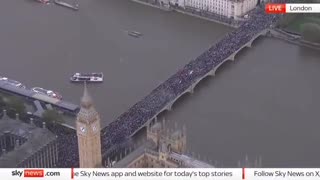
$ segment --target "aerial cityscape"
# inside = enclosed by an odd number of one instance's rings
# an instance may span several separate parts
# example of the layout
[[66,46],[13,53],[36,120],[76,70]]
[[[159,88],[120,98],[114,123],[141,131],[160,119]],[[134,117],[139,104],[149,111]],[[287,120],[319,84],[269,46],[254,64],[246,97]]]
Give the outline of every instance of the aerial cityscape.
[[310,167],[320,167],[319,146],[320,133],[319,128],[320,86],[318,82],[320,62],[320,13],[283,14],[266,12],[273,10],[267,3],[320,3],[318,0],[89,0],[1,0],[0,5],[0,52],[1,56],[0,77],[0,168],[204,168],[220,168],[251,167],[255,168]]

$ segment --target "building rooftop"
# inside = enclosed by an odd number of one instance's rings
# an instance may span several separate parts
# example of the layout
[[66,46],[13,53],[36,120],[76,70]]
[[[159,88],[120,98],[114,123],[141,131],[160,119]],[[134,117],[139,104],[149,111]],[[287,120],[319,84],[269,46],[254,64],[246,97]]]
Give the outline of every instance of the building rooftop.
[[[132,162],[140,157],[146,153],[151,154],[157,156],[159,155],[156,149],[156,147],[154,143],[150,141],[147,141],[147,142],[130,153],[122,159],[115,163],[114,167],[117,168],[121,168],[126,167]],[[173,152],[169,152],[169,159],[174,159],[182,163],[183,166],[189,168],[215,168],[215,167],[203,161],[198,160],[192,157],[186,155]]]
[[26,139],[28,140],[16,149],[5,154],[0,157],[0,167],[2,168],[6,167],[10,168],[15,167],[21,162],[32,155],[44,146],[52,141],[56,140],[56,136],[48,130],[43,128],[36,127],[35,125],[28,124],[23,122],[19,120],[12,119],[6,116],[4,116],[0,121],[0,134],[10,133],[10,135],[15,135]]
[[142,146],[138,148],[133,151],[125,157],[119,161],[114,164],[114,168],[122,168],[126,167],[132,162],[141,156],[144,155],[145,149],[145,148],[146,147]]
[[196,159],[183,154],[180,154],[172,152],[171,154],[170,152],[170,156],[173,158],[183,162],[184,166],[188,167],[189,168],[213,168],[215,167],[203,161],[198,160]]
[[157,146],[153,143],[154,142],[148,141],[147,142],[135,149],[131,152],[128,152],[127,156],[125,156],[125,157],[114,164],[114,168],[121,168],[125,167],[138,158],[143,155],[147,151],[145,150],[155,149],[156,147]]

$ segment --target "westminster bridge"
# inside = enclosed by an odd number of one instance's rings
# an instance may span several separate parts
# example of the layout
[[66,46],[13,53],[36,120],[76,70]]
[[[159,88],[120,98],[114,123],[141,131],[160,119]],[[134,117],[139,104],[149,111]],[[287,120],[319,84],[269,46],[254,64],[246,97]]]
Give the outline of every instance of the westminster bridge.
[[280,17],[276,15],[266,15],[263,8],[257,8],[249,14],[250,16],[249,20],[245,22],[238,28],[224,36],[220,41],[215,44],[198,57],[187,64],[153,90],[153,91],[122,114],[118,118],[103,129],[101,134],[102,138],[102,149],[104,154],[109,154],[110,150],[118,148],[109,148],[112,146],[121,144],[127,140],[148,124],[157,120],[157,116],[164,111],[168,111],[172,110],[173,104],[182,96],[187,93],[193,93],[195,87],[205,78],[209,76],[214,76],[218,68],[226,62],[235,60],[238,53],[246,47],[251,47],[254,41],[261,36],[267,35],[273,25]]
[[[158,111],[142,125],[133,132],[130,136],[133,136],[139,131],[143,128],[147,126],[148,122],[154,124],[158,119],[159,114],[163,113],[165,111],[171,111],[174,104],[176,102],[183,96],[188,93],[192,94],[193,93],[195,88],[200,82],[208,77],[213,76],[215,76],[216,72],[220,66],[221,66],[228,61],[235,61],[236,58],[235,58],[237,54],[245,48],[247,47],[250,48],[255,40],[261,36],[266,36],[270,31],[270,29],[266,29],[261,31],[261,32],[257,34],[249,41],[242,45],[239,49],[235,51],[222,61],[215,66],[214,65],[210,71],[208,71],[204,69],[203,70],[204,75],[194,79],[191,79],[190,83],[187,88],[181,91],[181,93],[178,93],[175,98],[168,101],[167,102],[163,107],[163,108]],[[189,70],[189,75],[192,75],[193,72],[194,74],[194,70]]]

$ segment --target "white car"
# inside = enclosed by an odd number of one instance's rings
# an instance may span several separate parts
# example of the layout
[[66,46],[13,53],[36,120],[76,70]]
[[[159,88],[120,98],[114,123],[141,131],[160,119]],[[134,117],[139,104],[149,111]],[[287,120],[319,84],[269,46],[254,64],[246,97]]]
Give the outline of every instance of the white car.
[[33,89],[32,87],[32,91],[33,91],[37,93],[46,95],[53,98],[62,99],[62,96],[56,92],[55,92],[51,90],[47,90],[43,88],[38,87],[34,87]]

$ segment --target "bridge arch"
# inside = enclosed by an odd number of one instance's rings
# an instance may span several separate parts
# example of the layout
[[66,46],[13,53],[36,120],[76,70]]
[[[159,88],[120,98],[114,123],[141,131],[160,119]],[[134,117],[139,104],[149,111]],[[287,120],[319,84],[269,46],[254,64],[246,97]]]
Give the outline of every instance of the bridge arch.
[[270,30],[266,30],[262,31],[262,32],[258,34],[254,37],[248,42],[241,47],[241,48],[236,51],[226,59],[233,61],[235,60],[237,55],[243,50],[247,47],[247,48],[251,48],[254,43],[257,39],[260,39],[260,37],[265,36],[271,31]]
[[252,47],[252,45],[256,40],[262,38],[260,37],[265,37],[270,31],[271,30],[267,29],[258,34],[248,42],[248,46],[246,47]]
[[[200,81],[197,81],[189,87],[186,91],[187,92],[191,94],[193,94],[194,90],[194,89],[198,83]],[[183,94],[184,94],[184,93],[183,92]]]
[[177,99],[171,103],[168,103],[166,107],[164,108],[168,111],[171,111],[172,110],[172,106],[173,104]]
[[244,53],[242,52],[249,48],[251,48],[251,43],[247,42],[249,43],[246,44],[238,50],[236,51],[234,56],[237,57],[235,56],[239,56],[240,53]]
[[176,107],[184,101],[190,96],[190,92],[189,94],[187,90],[186,92],[182,94],[172,102],[172,108],[175,108]]
[[224,64],[226,64],[227,61],[232,61],[230,62],[234,61],[232,60],[228,58],[229,59],[226,59],[218,65],[219,66],[214,67],[214,73],[217,74],[217,71],[219,68],[220,67]]
[[199,83],[198,81],[196,88],[195,86],[195,90],[197,88],[201,88],[201,87],[205,82],[210,80],[212,76],[210,76],[209,74],[205,76],[199,80]]
[[171,111],[166,110],[168,109],[164,109],[158,113],[157,116],[158,121],[162,121],[162,120],[165,116],[166,114],[170,112]]

